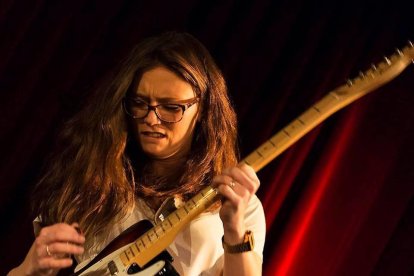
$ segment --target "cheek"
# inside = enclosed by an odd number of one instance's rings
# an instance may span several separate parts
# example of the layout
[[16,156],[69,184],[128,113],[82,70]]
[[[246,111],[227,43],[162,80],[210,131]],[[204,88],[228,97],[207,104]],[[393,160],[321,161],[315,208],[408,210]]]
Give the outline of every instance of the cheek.
[[174,143],[186,143],[190,141],[191,139],[191,133],[193,128],[192,126],[192,122],[184,121],[182,121],[180,125],[176,125],[172,128],[170,128],[171,137],[171,141]]
[[168,128],[169,134],[169,139],[172,144],[179,143],[184,139],[185,135],[185,131],[181,128],[177,127],[172,127],[174,128]]

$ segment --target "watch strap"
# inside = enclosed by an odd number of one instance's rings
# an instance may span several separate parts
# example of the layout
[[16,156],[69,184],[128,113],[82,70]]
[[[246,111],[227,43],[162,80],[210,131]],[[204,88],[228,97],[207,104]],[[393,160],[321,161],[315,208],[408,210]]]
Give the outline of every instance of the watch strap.
[[231,245],[227,244],[224,240],[224,235],[222,238],[222,243],[224,251],[227,253],[235,254],[245,252],[252,251],[254,248],[254,240],[252,231],[249,230],[245,232],[243,242],[238,244]]

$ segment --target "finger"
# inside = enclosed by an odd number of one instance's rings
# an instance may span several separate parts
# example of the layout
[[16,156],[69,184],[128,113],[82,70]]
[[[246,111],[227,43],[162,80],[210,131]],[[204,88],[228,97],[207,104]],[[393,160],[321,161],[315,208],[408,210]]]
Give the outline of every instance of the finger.
[[236,193],[237,192],[227,185],[219,185],[217,189],[218,189],[218,193],[222,195],[225,199],[225,201],[228,201],[236,210],[243,200],[243,198],[239,195]]
[[233,178],[227,175],[221,174],[223,175],[218,175],[213,178],[212,185],[214,187],[218,187],[220,185],[225,185],[232,186],[232,184]]
[[243,162],[236,167],[238,167],[243,171],[244,171],[249,178],[253,181],[260,185],[260,181],[256,173],[252,167]]
[[248,190],[250,194],[253,194],[257,191],[258,187],[258,183],[252,180],[241,168],[237,167],[233,167],[224,173],[231,177],[246,189]]
[[83,232],[80,227],[78,223],[72,223],[71,226],[75,228],[74,229],[78,232],[76,233],[83,235]]
[[60,223],[54,225],[43,228],[42,229],[39,234],[39,238],[44,241],[45,244],[50,244],[50,243],[62,241],[63,242],[70,242],[79,244],[83,244],[85,241],[85,237],[77,232],[74,227],[64,223]]
[[59,269],[69,267],[71,266],[73,261],[72,260],[71,258],[62,258],[58,259],[51,257],[46,257],[48,258],[44,258],[40,259],[38,264],[40,269]]
[[243,197],[247,199],[250,197],[249,191],[248,191],[243,187],[236,181],[231,177],[227,175],[217,175],[213,180],[213,186],[216,187],[223,185],[230,187],[235,193],[238,196]]
[[48,245],[48,247],[50,254],[62,256],[63,255],[71,255],[69,254],[77,255],[81,254],[84,252],[84,248],[81,246],[75,244],[69,243],[56,242]]

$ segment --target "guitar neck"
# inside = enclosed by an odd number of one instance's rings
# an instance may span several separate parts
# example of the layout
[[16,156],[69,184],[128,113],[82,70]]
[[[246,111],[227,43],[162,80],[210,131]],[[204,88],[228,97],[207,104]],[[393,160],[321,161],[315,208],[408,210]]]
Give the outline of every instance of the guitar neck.
[[[241,161],[251,166],[257,172],[302,137],[332,114],[342,108],[393,79],[403,71],[412,61],[414,54],[414,49],[412,43],[389,58],[361,74],[360,76],[337,88],[330,92],[324,97],[264,143],[244,159]],[[155,226],[150,230],[138,239],[126,250],[119,256],[125,266],[127,266],[134,262],[141,266],[146,264],[171,244],[176,236],[188,223],[207,209],[215,202],[219,199],[216,191],[212,186],[208,186],[188,201],[181,207],[167,216],[163,222]]]
[[262,168],[292,145],[302,137],[313,129],[331,115],[337,111],[363,95],[361,94],[356,97],[356,95],[349,96],[345,93],[341,93],[341,91],[347,92],[341,87],[336,90],[332,91],[327,95],[307,110],[281,130],[265,142],[258,148],[250,154],[242,161],[251,166],[257,172]]

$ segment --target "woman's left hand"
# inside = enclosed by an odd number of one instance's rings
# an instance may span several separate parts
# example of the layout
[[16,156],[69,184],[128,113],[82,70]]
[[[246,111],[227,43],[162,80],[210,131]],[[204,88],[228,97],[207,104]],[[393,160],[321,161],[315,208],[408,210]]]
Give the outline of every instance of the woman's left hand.
[[223,170],[222,174],[213,178],[213,186],[217,187],[219,194],[223,195],[222,206],[220,212],[220,217],[223,223],[224,229],[224,238],[227,243],[233,244],[240,243],[243,238],[245,232],[244,217],[247,206],[251,197],[255,194],[259,187],[260,182],[253,168],[243,163],[234,167]]

